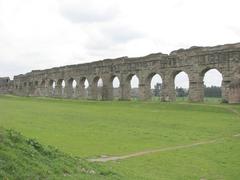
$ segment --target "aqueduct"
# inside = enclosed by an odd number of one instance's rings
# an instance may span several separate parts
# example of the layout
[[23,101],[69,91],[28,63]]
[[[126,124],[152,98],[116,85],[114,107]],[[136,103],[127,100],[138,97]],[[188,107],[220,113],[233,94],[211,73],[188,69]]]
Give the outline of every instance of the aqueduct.
[[[222,97],[224,101],[231,103],[240,103],[240,43],[236,44],[230,44],[212,47],[192,47],[188,49],[181,49],[170,53],[169,55],[160,53],[147,55],[149,56],[131,58],[125,57],[114,59],[107,59],[90,63],[66,66],[43,70],[35,70],[27,74],[14,76],[13,81],[8,78],[0,78],[0,93],[10,93],[21,96],[43,96],[52,97],[75,98],[80,98],[109,100],[113,100],[113,80],[116,76],[120,82],[120,99],[125,100],[130,100],[130,81],[133,76],[137,75],[139,79],[139,98],[142,100],[147,100],[151,98],[151,92],[150,85],[151,79],[155,74],[159,74],[162,79],[161,101],[175,101],[175,95],[174,78],[179,72],[183,71],[187,73],[189,77],[189,100],[193,102],[199,102],[203,101],[204,95],[203,77],[206,71],[212,69],[216,69],[221,72],[223,77],[222,86]],[[99,79],[102,80],[101,88],[98,88]],[[86,92],[86,84],[89,85]]]

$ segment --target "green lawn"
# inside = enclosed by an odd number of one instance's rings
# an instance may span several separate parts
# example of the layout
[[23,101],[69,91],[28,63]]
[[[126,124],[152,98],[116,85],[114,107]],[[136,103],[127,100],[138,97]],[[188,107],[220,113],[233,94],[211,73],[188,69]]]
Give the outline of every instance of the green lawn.
[[27,137],[35,138],[42,143],[48,145],[52,145],[67,153],[85,158],[98,157],[102,155],[114,156],[115,155],[122,155],[147,150],[187,144],[214,139],[226,138],[214,144],[208,144],[196,147],[167,152],[161,152],[114,162],[108,162],[103,165],[122,175],[123,179],[198,179],[202,178],[209,179],[238,179],[240,176],[240,137],[232,137],[232,135],[240,133],[240,118],[238,112],[240,113],[240,106],[213,103],[193,104],[179,101],[175,103],[145,102],[133,101],[135,102],[121,102],[117,101],[109,102],[83,101],[54,99],[0,96],[0,126],[7,128],[12,128],[23,133]]

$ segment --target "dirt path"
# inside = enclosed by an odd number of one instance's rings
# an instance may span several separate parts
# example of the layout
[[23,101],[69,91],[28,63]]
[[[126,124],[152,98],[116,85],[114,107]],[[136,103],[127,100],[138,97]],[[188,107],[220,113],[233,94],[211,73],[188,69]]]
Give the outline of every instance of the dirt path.
[[211,104],[197,103],[180,102],[177,104],[189,105],[195,106],[194,105],[200,106],[198,105],[202,106],[217,107],[221,108],[226,109],[231,112],[232,112],[237,115],[240,116],[240,112],[235,109],[234,110],[234,106],[227,105],[215,104]]
[[[93,162],[104,162],[120,160],[128,159],[129,158],[141,156],[154,153],[161,152],[174,151],[174,150],[190,148],[192,147],[199,146],[207,144],[213,144],[224,139],[225,138],[220,138],[222,139],[218,139],[212,140],[199,142],[187,145],[182,145],[171,147],[156,149],[152,150],[148,150],[134,153],[126,155],[121,156],[103,157],[98,158],[94,159],[88,159],[88,161]],[[236,134],[231,137],[240,137],[240,134]]]
[[224,107],[235,114],[239,117],[240,117],[240,112],[233,108],[229,107]]
[[[218,139],[212,140],[199,142],[187,145],[182,145],[171,147],[156,149],[152,150],[148,150],[134,153],[126,155],[118,156],[114,156],[108,157],[106,156],[98,158],[92,159],[88,159],[88,161],[93,162],[104,162],[113,161],[122,160],[134,157],[143,156],[149,154],[160,152],[172,151],[180,149],[184,149],[207,144],[211,144],[215,143],[224,139],[225,138],[220,138],[222,139]],[[234,107],[229,107],[217,105],[212,104],[214,105],[209,105],[212,106],[222,108],[223,108],[233,113],[239,117],[240,117],[240,112],[233,108]],[[231,137],[240,137],[240,134],[236,134]],[[206,105],[204,104],[191,104],[194,105]]]

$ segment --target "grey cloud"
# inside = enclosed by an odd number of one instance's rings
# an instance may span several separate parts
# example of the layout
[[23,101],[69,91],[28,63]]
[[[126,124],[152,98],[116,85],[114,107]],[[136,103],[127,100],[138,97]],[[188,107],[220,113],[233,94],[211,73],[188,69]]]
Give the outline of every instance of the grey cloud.
[[10,77],[12,79],[14,75],[22,74],[28,72],[31,68],[29,66],[22,64],[18,63],[14,63],[14,64],[10,62],[11,63],[5,62],[1,62],[1,68],[0,77]]
[[69,4],[66,6],[62,6],[60,9],[61,15],[70,21],[74,23],[88,23],[103,22],[110,21],[116,18],[118,11],[116,7],[114,6],[107,7],[103,8],[99,7],[95,7],[94,5],[89,5],[85,6],[80,4]]
[[11,56],[7,55],[9,54],[3,55],[0,54],[0,62],[1,66],[0,77],[3,76],[10,76],[11,78],[15,75],[22,74],[24,74],[33,70],[38,70],[43,69],[54,66],[54,65],[52,62],[52,61],[48,55],[44,54],[41,52],[24,52],[20,53],[17,53]]
[[240,36],[240,28],[238,27],[232,26],[228,28],[238,36]]
[[[86,44],[85,47],[87,54],[91,56],[91,57],[108,58],[113,57],[116,52],[116,48],[117,50],[118,48],[118,44],[115,43],[106,38],[102,37],[101,39],[93,39]],[[120,52],[120,50],[117,51],[118,52]]]
[[139,31],[133,30],[127,27],[128,26],[124,27],[125,26],[119,27],[115,26],[115,27],[106,28],[102,30],[102,32],[105,36],[110,38],[113,42],[118,43],[125,43],[132,40],[144,37],[144,34]]
[[108,47],[113,45],[127,43],[130,41],[144,37],[144,34],[139,31],[136,31],[131,29],[126,26],[127,27],[121,26],[112,26],[114,27],[109,27],[100,29],[99,32],[99,33],[101,37],[98,39],[91,39],[91,36],[90,39],[89,43],[87,45],[88,47],[96,49],[104,49]]

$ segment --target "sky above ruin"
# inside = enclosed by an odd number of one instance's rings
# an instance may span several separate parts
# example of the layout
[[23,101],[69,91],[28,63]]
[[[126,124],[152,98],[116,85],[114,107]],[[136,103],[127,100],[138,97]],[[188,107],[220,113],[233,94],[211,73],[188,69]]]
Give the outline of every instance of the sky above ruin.
[[[100,60],[106,58],[114,58],[124,56],[132,57],[145,55],[158,52],[167,53],[180,48],[188,48],[192,46],[212,46],[222,44],[240,42],[240,25],[239,21],[240,13],[239,9],[240,5],[240,0],[126,0],[15,0],[0,0],[0,76],[11,76],[28,72],[34,69],[42,69],[72,64],[76,64]],[[206,81],[206,85],[219,85],[221,82],[221,76],[216,73],[218,72],[212,71]],[[179,86],[187,87],[187,80],[186,75],[181,75],[178,81]]]

